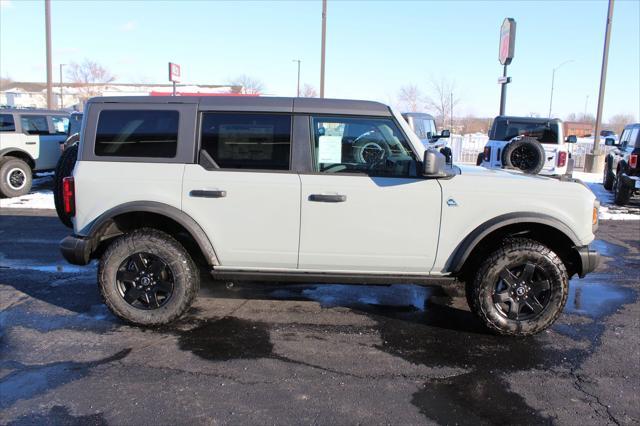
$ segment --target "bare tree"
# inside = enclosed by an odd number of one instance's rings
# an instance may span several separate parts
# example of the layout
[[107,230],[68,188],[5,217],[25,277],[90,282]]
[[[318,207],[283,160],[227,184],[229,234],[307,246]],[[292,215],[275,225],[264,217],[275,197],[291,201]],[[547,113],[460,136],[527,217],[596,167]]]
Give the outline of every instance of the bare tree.
[[460,103],[460,98],[456,97],[456,89],[455,82],[451,81],[444,77],[439,78],[441,79],[431,79],[431,91],[426,101],[427,107],[432,110],[435,111],[436,119],[440,128],[444,128],[451,120],[451,110]]
[[426,100],[424,96],[420,90],[417,86],[413,84],[409,84],[401,87],[399,91],[397,96],[398,100],[398,104],[403,111],[412,112],[417,112],[422,110],[424,106]]
[[5,90],[3,89],[8,88],[13,81],[11,78],[7,77],[0,77],[0,90]]
[[104,86],[114,81],[115,77],[109,70],[98,63],[85,58],[83,63],[79,64],[74,62],[69,64],[66,75],[69,81],[73,83],[78,87],[80,100],[83,102],[94,96],[100,96],[104,90]]
[[300,96],[302,97],[311,98],[317,98],[318,94],[314,86],[313,86],[309,84],[305,84],[302,91],[301,92]]
[[595,117],[591,114],[578,113],[580,114],[573,113],[570,113],[570,114],[566,116],[565,121],[570,122],[586,123],[593,124],[595,123]]
[[612,116],[611,116],[607,124],[602,127],[607,128],[605,129],[615,131],[620,136],[623,130],[626,125],[635,122],[635,117],[631,114],[617,114]]
[[258,79],[243,74],[231,80],[230,79],[229,84],[233,86],[239,86],[239,89],[235,90],[232,89],[232,92],[244,94],[250,94],[257,95],[263,93],[264,89],[264,84]]

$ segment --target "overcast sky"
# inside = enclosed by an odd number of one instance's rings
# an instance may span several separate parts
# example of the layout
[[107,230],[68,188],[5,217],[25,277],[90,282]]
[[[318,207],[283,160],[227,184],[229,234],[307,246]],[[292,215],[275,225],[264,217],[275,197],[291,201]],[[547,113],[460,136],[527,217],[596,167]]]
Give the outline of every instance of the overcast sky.
[[[514,78],[509,86],[507,112],[511,114],[548,113],[552,69],[566,60],[572,60],[557,71],[552,115],[563,117],[572,112],[583,113],[588,95],[587,112],[595,114],[607,8],[607,1],[506,1],[502,2],[424,1],[328,1],[326,97],[369,99],[391,102],[402,85],[415,84],[428,94],[431,80],[445,77],[456,82],[456,94],[462,100],[454,114],[497,115],[500,89],[497,80],[503,70],[497,60],[499,28],[505,16],[517,20],[516,53],[508,74]],[[302,82],[319,87],[321,0],[269,2],[153,1],[52,1],[52,26],[54,77],[59,80],[57,64],[92,59],[109,68],[120,82],[167,83],[167,61],[181,63],[184,82],[222,84],[243,72],[264,81],[268,95],[295,96],[296,66],[292,59],[302,59]],[[44,1],[0,0],[0,75],[18,81],[45,81]],[[620,112],[640,117],[640,0],[616,0],[615,5],[604,113],[605,119]]]

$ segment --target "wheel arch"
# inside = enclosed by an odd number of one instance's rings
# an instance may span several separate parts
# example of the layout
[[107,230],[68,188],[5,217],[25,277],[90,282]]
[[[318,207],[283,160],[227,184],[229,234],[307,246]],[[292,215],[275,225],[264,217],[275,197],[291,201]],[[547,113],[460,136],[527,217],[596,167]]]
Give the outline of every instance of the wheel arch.
[[14,147],[10,147],[0,151],[0,158],[5,157],[14,157],[22,160],[26,162],[33,171],[35,168],[35,161],[30,154],[23,150]]
[[488,253],[498,247],[506,237],[521,236],[533,239],[546,245],[561,257],[570,275],[581,272],[581,259],[575,248],[581,245],[577,236],[568,226],[557,219],[546,215],[535,213],[524,214],[514,213],[500,216],[481,224],[470,233],[456,248],[445,266],[445,270],[464,279],[469,277]]
[[213,245],[204,231],[196,221],[187,214],[175,207],[160,202],[144,201],[126,203],[115,207],[108,210],[77,233],[93,240],[93,252],[97,254],[104,250],[105,242],[124,233],[143,227],[150,227],[165,231],[180,241],[190,253],[194,254],[202,261],[211,266],[219,265],[219,261]]

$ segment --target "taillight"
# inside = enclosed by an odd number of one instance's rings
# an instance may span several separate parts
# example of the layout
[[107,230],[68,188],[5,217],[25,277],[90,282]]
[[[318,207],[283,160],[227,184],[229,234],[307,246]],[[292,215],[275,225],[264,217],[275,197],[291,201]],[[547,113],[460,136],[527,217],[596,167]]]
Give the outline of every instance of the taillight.
[[491,151],[491,147],[486,146],[484,149],[483,158],[483,159],[485,162],[489,162],[490,161]]
[[74,177],[64,177],[63,180],[62,190],[63,194],[63,205],[65,214],[66,214],[72,217],[75,216],[75,196]]
[[562,167],[566,165],[567,159],[567,152],[561,151],[558,154],[557,166],[560,167]]
[[636,154],[631,154],[629,158],[629,166],[632,168],[636,168],[638,164],[638,155]]

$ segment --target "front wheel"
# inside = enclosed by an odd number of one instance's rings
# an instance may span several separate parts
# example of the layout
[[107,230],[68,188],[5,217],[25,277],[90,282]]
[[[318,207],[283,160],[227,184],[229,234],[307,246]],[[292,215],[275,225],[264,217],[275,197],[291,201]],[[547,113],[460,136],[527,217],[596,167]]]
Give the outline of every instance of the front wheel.
[[473,313],[491,330],[500,334],[515,336],[526,336],[535,334],[551,326],[562,312],[568,296],[568,273],[562,260],[549,248],[534,240],[518,238],[507,242],[482,263],[468,289],[467,299]]
[[180,243],[166,233],[151,228],[141,228],[118,238],[108,247],[101,259],[98,271],[98,279],[101,294],[105,303],[114,314],[125,321],[136,325],[149,326],[167,324],[181,316],[191,305],[199,289],[199,272],[191,257]]
[[603,187],[607,190],[612,190],[614,182],[615,176],[615,175],[611,169],[609,162],[608,160],[605,164],[603,175]]

